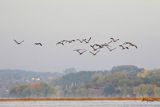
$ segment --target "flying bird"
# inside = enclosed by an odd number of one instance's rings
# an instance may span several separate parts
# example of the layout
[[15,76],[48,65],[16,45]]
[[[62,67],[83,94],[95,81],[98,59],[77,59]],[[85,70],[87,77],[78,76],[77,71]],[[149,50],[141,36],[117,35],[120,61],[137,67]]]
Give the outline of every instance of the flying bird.
[[128,49],[130,48],[122,45],[118,45],[123,49],[121,50]]
[[88,40],[86,39],[81,39],[83,40],[77,39],[77,41],[79,41],[81,43],[86,42],[84,43],[89,43],[91,39],[91,36]]
[[59,44],[64,45],[64,43],[62,42],[57,42],[56,46],[57,45]]
[[93,44],[95,45],[91,45],[95,47],[96,45],[98,48],[102,48],[104,47],[99,44]]
[[[97,51],[99,49],[103,48],[103,46],[98,44],[94,44],[89,46],[95,51]],[[98,48],[95,48],[96,47]]]
[[66,43],[70,43],[75,42],[75,40],[65,40]]
[[123,45],[120,45],[118,46],[122,48],[122,50],[126,49]]
[[88,39],[84,39],[82,40],[86,43],[89,43],[92,38],[91,37],[87,40]]
[[124,47],[127,49],[129,49],[129,47]]
[[109,47],[111,46],[109,44],[113,42],[111,41],[110,41],[107,43],[101,44],[102,47],[106,46]]
[[95,45],[90,45],[90,47],[95,51],[98,49],[93,46]]
[[103,46],[99,44],[94,44],[94,46],[98,46],[99,48],[103,48]]
[[81,55],[87,51],[86,49],[75,49],[77,50],[72,50],[78,52],[79,54],[80,55]]
[[64,45],[64,42],[66,42],[66,40],[63,40],[59,42],[58,41],[56,45],[60,45],[58,44]]
[[20,42],[19,42],[16,40],[13,41],[18,45],[19,45],[24,42],[24,40]]
[[101,44],[102,47],[106,46],[104,47],[112,47],[108,44],[111,43],[111,42],[113,41],[107,43]]
[[114,42],[115,42],[119,41],[119,39],[109,38]]
[[77,41],[80,41],[78,42],[83,43],[84,40],[77,39]]
[[111,41],[113,40],[109,41],[109,42],[105,44],[108,45],[113,42]]
[[69,40],[71,41],[67,41],[70,43],[75,42],[75,40]]
[[42,43],[33,43],[36,45],[42,46]]
[[99,54],[100,50],[99,50],[94,53],[90,51],[89,51],[92,55],[96,56],[94,55],[97,55],[98,52]]
[[138,48],[137,45],[134,44],[130,42],[126,42],[123,44],[129,44],[131,46],[135,46],[133,47]]

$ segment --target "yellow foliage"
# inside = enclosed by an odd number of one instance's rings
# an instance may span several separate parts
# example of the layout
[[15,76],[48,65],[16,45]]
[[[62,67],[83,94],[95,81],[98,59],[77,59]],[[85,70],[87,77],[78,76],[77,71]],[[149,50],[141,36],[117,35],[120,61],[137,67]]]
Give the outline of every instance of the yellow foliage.
[[142,78],[144,78],[148,76],[148,74],[149,76],[151,72],[147,71],[149,70],[145,70],[142,72],[137,73],[137,77]]

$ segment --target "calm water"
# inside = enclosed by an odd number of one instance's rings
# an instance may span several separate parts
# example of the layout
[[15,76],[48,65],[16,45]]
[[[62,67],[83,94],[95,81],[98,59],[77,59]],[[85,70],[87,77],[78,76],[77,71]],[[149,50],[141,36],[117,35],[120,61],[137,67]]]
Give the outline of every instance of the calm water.
[[160,107],[160,102],[149,102],[133,101],[52,101],[54,102],[50,101],[46,102],[45,101],[40,102],[36,101],[34,103],[34,101],[32,102],[0,102],[0,107]]

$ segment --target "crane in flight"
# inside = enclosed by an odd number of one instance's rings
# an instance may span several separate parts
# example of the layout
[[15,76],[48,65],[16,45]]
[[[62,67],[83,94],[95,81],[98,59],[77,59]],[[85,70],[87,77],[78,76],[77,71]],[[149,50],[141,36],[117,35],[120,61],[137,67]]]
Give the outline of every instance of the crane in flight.
[[33,43],[36,45],[43,46],[42,43]]
[[138,48],[137,45],[134,44],[130,42],[126,42],[122,44],[127,45],[128,44],[130,46],[134,46],[132,47]]
[[119,39],[109,38],[114,42],[115,42],[119,41]]
[[96,54],[100,52],[100,50],[96,51],[95,53],[90,51],[89,51],[93,56],[98,55]]
[[13,41],[18,45],[19,45],[25,41],[23,40],[20,42],[19,42],[16,40]]
[[81,55],[87,51],[86,49],[74,49],[76,50],[72,50],[78,52],[79,54],[80,55]]
[[62,40],[62,41],[56,43],[56,45],[60,45],[58,44],[64,45],[64,42],[66,42],[66,40]]
[[91,37],[87,40],[88,39],[84,39],[82,40],[86,43],[89,43],[92,38]]

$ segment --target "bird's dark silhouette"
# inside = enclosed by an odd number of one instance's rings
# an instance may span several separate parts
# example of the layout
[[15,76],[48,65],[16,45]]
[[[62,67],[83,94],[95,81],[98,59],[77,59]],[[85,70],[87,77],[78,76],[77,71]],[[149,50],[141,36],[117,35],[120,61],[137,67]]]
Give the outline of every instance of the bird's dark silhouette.
[[108,43],[101,44],[102,47],[110,47],[112,46],[108,44],[112,42],[110,42]]
[[108,45],[113,42],[111,41],[113,40],[109,41],[108,43],[105,43]]
[[94,44],[94,46],[96,46],[100,48],[103,48],[103,46],[99,44]]
[[114,42],[115,42],[119,41],[119,39],[109,38]]
[[129,49],[129,47],[124,47],[127,49]]
[[89,46],[95,51],[97,51],[99,49],[103,48],[103,46],[99,44],[94,44]]
[[113,42],[111,40],[110,42],[101,44],[101,47],[111,47],[110,44],[111,43]]
[[90,45],[91,48],[95,51],[97,51],[97,48],[94,47],[94,45]]
[[90,37],[87,41],[86,37],[85,39],[75,39],[81,43],[85,42],[83,43],[89,43],[92,38]]
[[103,43],[105,44],[94,44],[89,46],[95,51],[98,51],[96,50],[101,49],[105,47],[109,47],[107,48],[112,47],[107,43]]
[[[93,50],[91,51],[84,49],[76,49],[72,51],[75,51],[81,55],[85,53],[87,51],[91,53],[93,55],[98,55],[96,54],[100,52],[102,48],[107,48],[110,52],[115,50],[116,48],[117,50],[117,47],[113,47],[113,46],[115,42],[115,45],[116,45],[115,41],[116,42],[120,40],[121,39],[110,38],[110,41],[109,42],[101,43],[97,43],[89,45]],[[56,45],[65,45],[67,42],[68,44],[71,43],[79,41],[81,43],[86,43],[86,44],[90,43],[90,42],[92,38],[92,37],[87,38],[89,39],[84,38],[80,39],[64,40],[63,40],[59,42],[58,41]],[[121,49],[122,47],[122,50],[128,49],[129,50],[131,46],[136,47],[134,48],[138,48],[137,45],[134,44],[130,42],[123,42],[122,44],[118,45]],[[41,46],[43,45],[39,43],[35,43],[35,45],[39,45]],[[16,41],[14,41],[18,44],[19,43],[20,45],[21,41],[20,43]]]
[[74,49],[76,50],[72,50],[78,52],[79,54],[80,55],[81,55],[87,51],[86,49]]
[[43,46],[42,43],[33,43],[36,45]]
[[77,41],[80,41],[78,42],[83,43],[84,40],[77,39]]
[[71,43],[75,42],[75,40],[64,40],[65,43]]
[[62,40],[62,41],[56,43],[56,45],[60,45],[58,44],[64,45],[64,42],[66,42],[66,40]]
[[122,48],[122,50],[129,49],[129,47],[121,45],[118,46]]
[[122,50],[126,49],[123,45],[120,45],[118,46],[122,48]]
[[58,44],[64,45],[64,43],[62,42],[57,42],[56,46],[57,45],[60,45]]
[[101,44],[102,47],[109,46],[107,43],[103,43],[105,44]]
[[128,44],[130,46],[135,46],[133,47],[138,48],[137,45],[134,44],[130,42],[126,42],[124,43],[125,45]]
[[90,51],[89,51],[92,55],[96,56],[94,55],[97,55],[98,52],[99,54],[100,50],[96,51],[95,53]]
[[88,39],[84,39],[82,40],[86,43],[89,43],[92,38],[91,37],[87,40]]
[[16,40],[13,41],[18,45],[19,45],[25,41],[23,40],[20,42],[19,42]]
[[66,40],[66,42],[71,43],[75,42],[75,40]]

